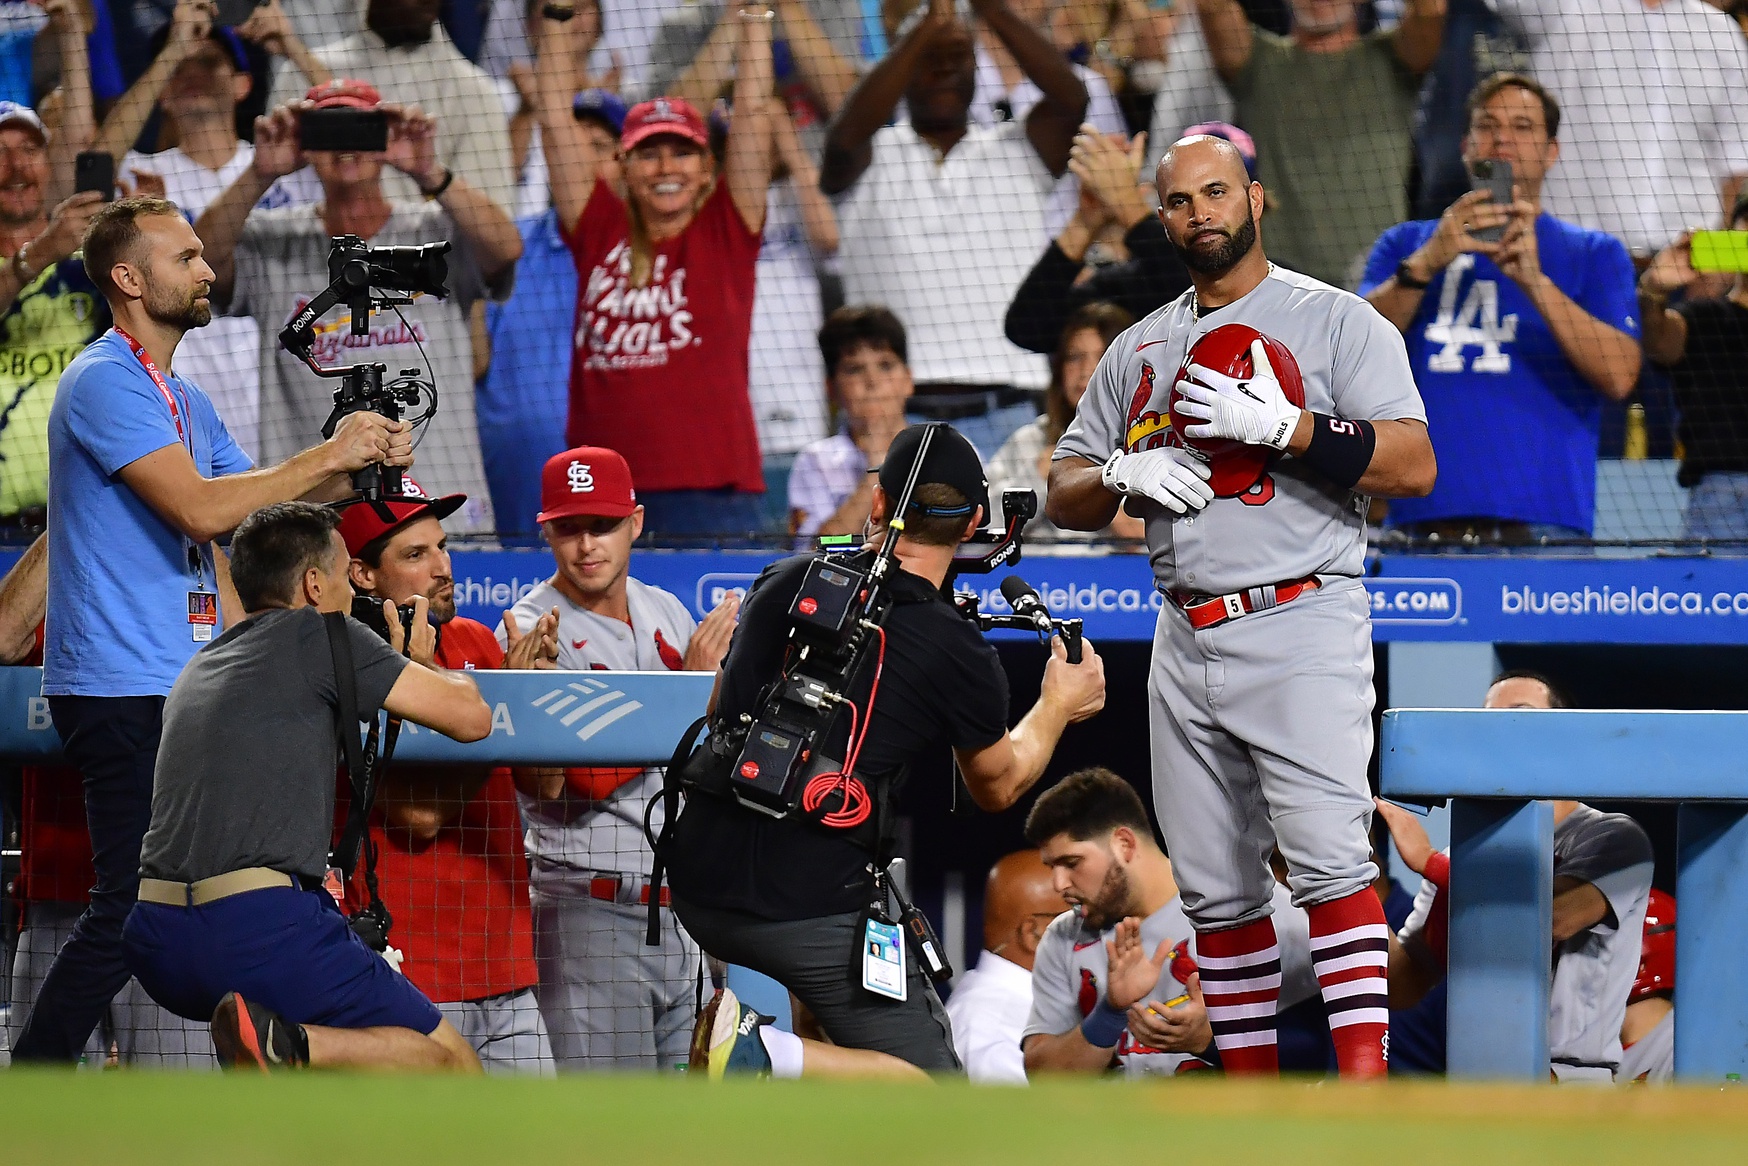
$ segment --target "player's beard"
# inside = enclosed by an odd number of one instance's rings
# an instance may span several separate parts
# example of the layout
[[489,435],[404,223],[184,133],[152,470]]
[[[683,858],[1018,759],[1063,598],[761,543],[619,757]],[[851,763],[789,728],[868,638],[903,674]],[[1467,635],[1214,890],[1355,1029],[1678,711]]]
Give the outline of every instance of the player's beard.
[[1223,242],[1211,251],[1198,250],[1194,245],[1179,245],[1174,240],[1173,245],[1186,267],[1200,274],[1218,277],[1229,271],[1253,249],[1257,240],[1256,219],[1246,200],[1247,213],[1245,222],[1232,232],[1226,234]]
[[206,326],[213,320],[210,304],[198,302],[210,294],[210,285],[201,284],[192,289],[183,297],[172,297],[155,286],[148,284],[142,304],[148,316],[155,322],[185,331]]
[[1125,868],[1113,859],[1097,894],[1093,899],[1083,904],[1082,919],[1088,929],[1103,932],[1131,914],[1131,886]]
[[447,579],[433,585],[427,596],[429,603],[427,619],[433,625],[442,625],[456,618],[457,613],[453,583]]

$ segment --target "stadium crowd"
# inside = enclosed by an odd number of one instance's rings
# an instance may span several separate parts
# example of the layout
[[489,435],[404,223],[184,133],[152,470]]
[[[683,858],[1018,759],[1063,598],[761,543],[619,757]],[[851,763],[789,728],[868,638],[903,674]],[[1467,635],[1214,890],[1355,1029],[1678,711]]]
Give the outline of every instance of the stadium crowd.
[[[109,278],[89,271],[90,228],[114,193],[167,199],[190,226],[214,313],[176,348],[175,375],[203,387],[217,415],[187,418],[198,470],[251,482],[185,507],[181,534],[106,549],[190,559],[200,594],[226,587],[224,555],[200,550],[261,506],[317,491],[379,445],[427,490],[386,520],[357,511],[340,525],[353,589],[386,600],[423,595],[445,634],[424,649],[431,668],[717,669],[736,617],[732,601],[700,621],[635,578],[633,544],[642,536],[780,539],[863,532],[875,509],[872,473],[908,423],[946,420],[973,442],[1000,490],[1045,487],[1051,454],[1114,337],[1191,286],[1155,210],[1152,171],[1164,148],[1188,134],[1228,140],[1268,195],[1260,229],[1279,264],[1362,295],[1403,334],[1440,458],[1433,493],[1377,508],[1384,536],[1432,546],[1583,544],[1597,529],[1597,470],[1610,408],[1662,409],[1687,500],[1684,537],[1748,540],[1748,280],[1694,264],[1692,232],[1748,229],[1748,9],[1687,0],[1192,0],[779,0],[268,1],[226,26],[213,0],[47,0],[5,43],[14,68],[0,74],[0,528],[50,534],[16,568],[5,591],[8,658],[110,676],[96,700],[136,702],[152,645],[80,657],[56,640],[101,601],[88,579],[56,599],[55,573],[82,574],[106,532],[57,529],[50,499],[72,497],[52,431],[65,371],[120,323]],[[371,828],[402,967],[489,1069],[647,1068],[683,1062],[706,960],[677,926],[662,949],[639,944],[651,853],[640,829],[655,771],[506,770],[396,776]],[[1192,953],[1165,946],[1176,886],[1139,805],[1096,771],[1039,804],[1027,834],[1041,855],[991,872],[984,961],[954,997],[961,1056],[974,1076],[1005,1080],[1043,1069],[1173,1072],[1217,1067]],[[40,1027],[24,1043],[32,1055],[79,1056],[90,1011],[90,1057],[148,1064],[212,1064],[207,1028],[160,1009],[122,967],[120,930],[138,892],[142,805],[87,812],[99,788],[52,770],[26,771],[20,931],[9,1025],[16,1049],[41,992],[76,1014],[59,1046]],[[1571,1015],[1551,1018],[1558,1075],[1611,1069],[1668,1019],[1628,1009],[1666,998],[1672,971],[1627,974],[1674,908],[1656,905],[1628,823],[1562,802],[1555,932]],[[317,325],[316,361],[424,368],[442,403],[413,451],[393,426],[323,432],[330,392],[278,337],[328,280],[328,238],[341,234],[381,247],[450,240],[448,299],[422,298],[359,326],[342,310]],[[1399,811],[1380,811],[1421,888],[1392,887],[1391,1008],[1439,1028],[1441,865]],[[446,536],[545,539],[555,574],[493,630],[455,617]],[[123,769],[154,752],[167,679],[153,708],[85,707],[92,748]],[[1308,951],[1283,1029],[1283,1063],[1321,1069],[1330,1057]],[[383,113],[388,137],[380,152],[305,148],[301,119],[327,109]],[[1120,971],[1137,985],[1120,1039],[1106,1045],[1083,986]],[[144,438],[116,424],[79,472],[106,478]],[[1094,545],[1142,537],[1122,512],[1104,532],[1059,531],[1040,515],[1028,535]],[[78,157],[112,155],[116,192],[82,189]],[[1400,1063],[1442,1068],[1441,1036],[1428,1030]],[[586,506],[564,487],[579,465],[603,483]],[[184,489],[168,472],[130,487],[147,499]],[[1103,863],[1128,873],[1121,901],[1089,874]],[[67,423],[107,427],[101,399]]]

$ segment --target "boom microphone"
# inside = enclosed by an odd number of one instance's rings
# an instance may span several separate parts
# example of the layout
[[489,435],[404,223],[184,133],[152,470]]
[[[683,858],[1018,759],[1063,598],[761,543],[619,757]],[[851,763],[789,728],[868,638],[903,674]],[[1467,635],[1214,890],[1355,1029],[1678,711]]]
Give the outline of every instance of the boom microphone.
[[1054,631],[1054,625],[1048,609],[1035,589],[1018,576],[1010,575],[1001,582],[1000,591],[1016,615],[1032,621],[1041,633],[1048,635]]

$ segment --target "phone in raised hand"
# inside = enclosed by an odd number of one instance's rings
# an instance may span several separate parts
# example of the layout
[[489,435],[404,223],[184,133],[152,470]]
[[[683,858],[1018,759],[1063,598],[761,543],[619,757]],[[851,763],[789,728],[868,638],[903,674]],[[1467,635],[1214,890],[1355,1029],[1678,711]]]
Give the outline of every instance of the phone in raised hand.
[[[1511,163],[1505,160],[1491,160],[1481,159],[1471,164],[1472,189],[1487,191],[1491,202],[1508,210],[1513,202],[1514,173]],[[1473,237],[1484,242],[1498,242],[1503,238],[1506,227],[1503,223],[1496,226],[1469,231]]]

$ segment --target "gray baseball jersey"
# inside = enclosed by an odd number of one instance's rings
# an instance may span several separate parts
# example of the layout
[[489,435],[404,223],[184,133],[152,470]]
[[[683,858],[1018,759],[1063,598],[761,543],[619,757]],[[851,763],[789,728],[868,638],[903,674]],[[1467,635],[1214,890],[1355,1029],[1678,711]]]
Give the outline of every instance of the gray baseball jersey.
[[[1032,976],[1033,1006],[1021,1039],[1036,1035],[1058,1035],[1078,1026],[1097,1004],[1106,989],[1109,962],[1105,946],[1115,928],[1095,933],[1086,927],[1078,914],[1069,910],[1053,920],[1039,944]],[[1285,1010],[1319,993],[1311,962],[1308,915],[1292,905],[1286,889],[1276,885],[1273,904],[1282,979],[1279,1009]],[[1117,1043],[1116,1056],[1125,1076],[1170,1075],[1209,1067],[1194,1055],[1161,1051],[1138,1043],[1126,1031]],[[1171,941],[1178,953],[1196,958],[1196,935],[1177,897],[1142,921],[1140,940],[1149,957],[1161,942]],[[1175,958],[1167,964],[1150,999],[1165,1003],[1185,993],[1184,982],[1194,968]]]
[[[531,861],[533,886],[584,879],[593,871],[647,876],[652,856],[642,831],[642,816],[649,800],[659,792],[660,771],[651,767],[636,774],[603,775],[602,789],[623,780],[606,798],[590,799],[568,782],[560,798],[544,801],[520,796],[527,828],[526,849]],[[559,609],[558,666],[566,670],[679,671],[696,623],[678,597],[632,578],[626,581],[631,624],[583,609],[566,598],[549,580],[533,588],[512,610],[520,628],[527,630],[546,610]]]
[[[1204,334],[1227,323],[1244,323],[1281,342],[1293,354],[1303,377],[1306,409],[1351,419],[1426,419],[1400,333],[1364,299],[1300,274],[1272,267],[1268,277],[1240,301],[1194,316],[1190,291],[1123,332],[1108,349],[1053,457],[1079,456],[1100,464],[1119,448],[1132,452],[1177,442],[1169,427],[1167,404],[1172,385],[1190,347]],[[1177,518],[1158,505],[1144,501],[1147,539],[1156,580],[1161,587],[1217,595],[1315,574],[1358,576],[1363,567],[1365,502],[1359,495],[1340,489],[1300,460],[1285,456],[1272,467],[1259,494],[1216,500],[1199,513]]]
[[1674,1050],[1674,1011],[1669,1011],[1651,1031],[1630,1046],[1624,1046],[1621,1059],[1615,1073],[1615,1081],[1622,1083],[1639,1083],[1669,1084],[1674,1080],[1673,1064]]

